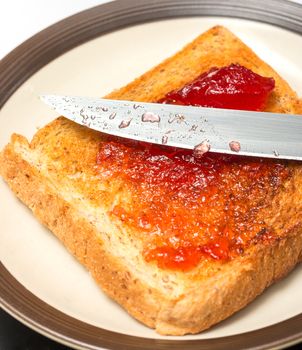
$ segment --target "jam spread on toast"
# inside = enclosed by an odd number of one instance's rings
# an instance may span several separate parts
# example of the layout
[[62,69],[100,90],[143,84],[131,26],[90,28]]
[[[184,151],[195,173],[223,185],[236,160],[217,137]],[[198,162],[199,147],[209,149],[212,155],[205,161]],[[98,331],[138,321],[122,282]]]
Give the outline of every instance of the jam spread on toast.
[[230,66],[219,68],[215,67],[200,75],[197,79],[178,90],[173,91],[169,93],[162,99],[158,102],[173,104],[199,106],[220,108],[244,110],[250,110],[259,111],[264,108],[269,93],[274,89],[275,83],[274,79],[261,76],[244,67],[237,64],[231,64]]
[[[177,270],[191,270],[203,259],[212,259],[220,261],[227,261],[240,254],[252,244],[260,240],[264,242],[274,240],[275,236],[258,215],[259,210],[265,206],[268,200],[278,189],[289,175],[289,171],[282,163],[277,161],[211,153],[207,153],[197,159],[191,151],[127,140],[112,138],[101,144],[97,157],[99,175],[107,179],[120,181],[129,191],[131,198],[123,205],[121,201],[115,205],[110,213],[111,217],[118,220],[143,236],[144,257],[147,262],[156,262],[159,267]],[[188,104],[225,108],[252,109],[257,110],[261,109],[274,85],[273,79],[261,77],[241,66],[233,65],[219,69],[212,69],[178,91],[169,93],[161,102]],[[207,93],[206,81],[210,92],[214,86],[216,91],[224,91],[215,101],[215,93]],[[201,86],[201,96],[190,92],[191,87]],[[232,97],[227,96],[229,90]],[[253,86],[256,78],[257,84]]]

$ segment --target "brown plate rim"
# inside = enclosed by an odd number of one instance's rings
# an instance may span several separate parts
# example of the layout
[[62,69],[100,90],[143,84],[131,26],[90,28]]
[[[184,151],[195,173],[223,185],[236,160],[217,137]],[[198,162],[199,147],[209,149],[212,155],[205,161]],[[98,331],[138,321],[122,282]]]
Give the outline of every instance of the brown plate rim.
[[[237,0],[152,0],[116,0],[81,12],[65,19],[45,29],[23,43],[1,60],[0,65],[0,109],[14,92],[30,77],[49,62],[71,49],[101,35],[125,27],[145,22],[171,18],[199,16],[217,16],[243,18],[272,24],[302,34],[302,6],[297,3],[283,0],[269,0],[265,2],[265,8],[261,0],[240,1],[240,5]],[[17,281],[0,262],[0,306],[9,313],[23,323],[40,333],[59,342],[77,349],[160,349],[205,349],[222,350],[230,347],[234,350],[245,348],[250,349],[280,349],[297,343],[302,340],[302,313],[285,321],[261,329],[232,336],[211,339],[197,340],[163,340],[142,338],[109,331],[88,324],[71,317],[52,307],[38,298]]]

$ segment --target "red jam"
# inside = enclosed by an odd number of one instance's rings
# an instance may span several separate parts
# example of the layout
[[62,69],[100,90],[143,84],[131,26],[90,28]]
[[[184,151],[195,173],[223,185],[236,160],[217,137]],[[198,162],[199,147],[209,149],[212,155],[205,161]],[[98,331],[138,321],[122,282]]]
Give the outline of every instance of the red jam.
[[[144,247],[143,254],[147,262],[155,262],[161,268],[180,270],[191,270],[203,259],[226,261],[244,252],[247,247],[260,240],[266,242],[275,238],[274,234],[257,215],[259,211],[289,175],[287,168],[276,161],[209,153],[200,158],[194,157],[190,151],[126,140],[114,138],[101,144],[97,159],[100,176],[105,180],[120,182],[124,190],[132,195],[124,201],[120,200],[114,207],[110,215],[132,229],[142,240]],[[222,68],[224,79],[218,79],[215,84],[210,79],[209,87],[215,85],[219,91],[219,81],[223,82],[223,89],[226,89],[226,68]],[[239,91],[250,91],[250,81],[247,77],[246,88],[243,83],[245,75],[241,75]],[[225,94],[219,101],[221,107],[231,106]],[[231,92],[235,89],[233,75],[230,75]],[[242,72],[247,70],[234,65],[228,69],[238,69]],[[210,95],[210,101],[207,105],[213,106],[212,101],[214,97]],[[255,96],[251,97],[244,101],[253,101]],[[209,72],[202,75],[209,77]],[[188,84],[183,90],[193,84]],[[200,98],[205,101],[205,95]],[[263,80],[264,86],[267,81]]]
[[196,79],[182,88],[168,93],[160,102],[164,103],[186,105],[210,107],[220,108],[261,111],[264,107],[268,96],[275,86],[275,82],[273,78],[269,78],[263,77],[242,66],[235,64],[229,66],[220,68],[213,68],[202,74]]

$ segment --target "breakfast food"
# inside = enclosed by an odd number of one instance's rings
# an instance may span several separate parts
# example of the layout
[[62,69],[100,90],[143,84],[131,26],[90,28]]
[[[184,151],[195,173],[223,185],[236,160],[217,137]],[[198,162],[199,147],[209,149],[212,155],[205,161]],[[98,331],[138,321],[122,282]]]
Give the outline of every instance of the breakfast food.
[[[30,144],[23,136],[14,135],[0,156],[0,172],[14,192],[34,213],[38,219],[50,229],[91,273],[102,289],[136,318],[161,334],[179,335],[199,332],[226,318],[246,305],[272,283],[287,274],[302,259],[302,167],[298,163],[220,155],[209,152],[210,145],[202,144],[196,157],[191,152],[110,137],[78,125],[61,116],[37,132]],[[224,91],[217,107],[240,108],[286,113],[301,113],[301,104],[296,95],[284,80],[229,31],[218,26],[201,35],[182,50],[128,85],[109,94],[107,98],[152,102],[163,102],[200,105],[217,103],[217,99],[211,96],[211,102],[199,92],[200,99],[184,93],[184,87],[200,88],[203,83],[223,82],[225,77],[235,74],[236,79],[231,79],[240,97],[240,101]],[[240,144],[235,140],[230,140],[235,154],[240,153]],[[253,78],[253,84],[239,84],[238,76],[248,83]],[[182,122],[178,116],[173,122]],[[253,89],[257,81],[260,88]]]

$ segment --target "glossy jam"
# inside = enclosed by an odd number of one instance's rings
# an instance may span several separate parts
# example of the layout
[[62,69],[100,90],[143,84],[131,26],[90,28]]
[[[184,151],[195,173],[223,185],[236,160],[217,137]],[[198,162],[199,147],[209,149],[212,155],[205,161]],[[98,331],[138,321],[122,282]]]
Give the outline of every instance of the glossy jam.
[[179,90],[173,91],[167,94],[160,102],[164,103],[210,107],[247,110],[252,110],[259,111],[263,109],[270,92],[274,89],[275,83],[274,79],[261,76],[244,67],[237,64],[233,64],[229,66],[220,68],[213,68],[202,74],[196,79]]
[[101,144],[97,159],[99,174],[104,180],[121,183],[125,192],[131,194],[124,204],[120,202],[115,205],[110,214],[115,219],[119,220],[138,234],[138,239],[142,239],[144,247],[143,254],[147,262],[155,262],[161,268],[180,270],[189,270],[196,266],[202,259],[213,259],[223,262],[243,253],[246,248],[260,240],[265,242],[275,239],[275,235],[258,216],[259,211],[289,175],[287,168],[280,163],[274,161],[209,153],[200,158],[194,157],[190,151],[113,138]]
[[126,206],[116,205],[110,214],[124,223],[142,233],[146,242],[144,254],[147,261],[156,261],[160,267],[186,270],[196,266],[203,257],[219,260],[227,260],[240,253],[255,239],[269,239],[272,232],[268,232],[263,222],[256,217],[267,196],[274,192],[288,175],[286,168],[276,162],[207,153],[202,159],[193,158],[192,152],[139,143],[125,143],[113,141],[102,144],[97,159],[102,174],[108,179],[122,181],[131,192],[131,204]]

